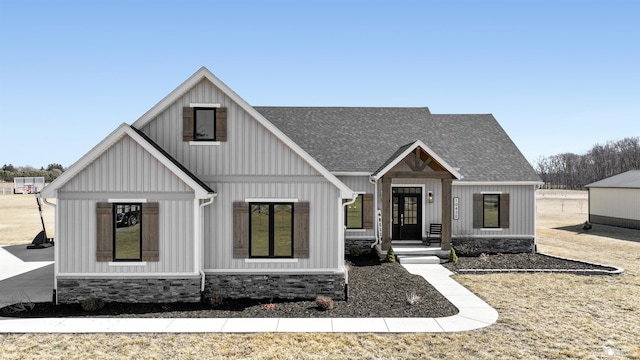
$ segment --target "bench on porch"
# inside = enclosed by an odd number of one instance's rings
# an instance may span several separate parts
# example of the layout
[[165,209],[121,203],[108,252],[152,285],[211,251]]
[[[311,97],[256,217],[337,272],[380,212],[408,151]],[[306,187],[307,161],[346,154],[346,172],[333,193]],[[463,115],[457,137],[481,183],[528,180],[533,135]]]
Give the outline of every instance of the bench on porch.
[[432,241],[436,241],[440,243],[441,239],[442,224],[430,224],[429,231],[427,232],[427,236],[424,242],[428,245],[430,245]]

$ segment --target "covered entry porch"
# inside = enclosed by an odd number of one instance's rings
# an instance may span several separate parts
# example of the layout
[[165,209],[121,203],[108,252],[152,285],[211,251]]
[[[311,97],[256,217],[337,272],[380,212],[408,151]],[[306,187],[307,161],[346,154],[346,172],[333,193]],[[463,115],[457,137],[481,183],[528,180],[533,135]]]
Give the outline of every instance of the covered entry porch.
[[381,191],[381,251],[387,251],[392,245],[392,241],[395,247],[404,247],[408,244],[418,245],[429,236],[430,224],[441,224],[440,243],[434,242],[434,246],[438,245],[440,250],[449,250],[451,243],[452,215],[452,200],[451,189],[453,180],[462,178],[458,171],[448,164],[422,142],[418,141],[401,147],[373,177],[379,182]]

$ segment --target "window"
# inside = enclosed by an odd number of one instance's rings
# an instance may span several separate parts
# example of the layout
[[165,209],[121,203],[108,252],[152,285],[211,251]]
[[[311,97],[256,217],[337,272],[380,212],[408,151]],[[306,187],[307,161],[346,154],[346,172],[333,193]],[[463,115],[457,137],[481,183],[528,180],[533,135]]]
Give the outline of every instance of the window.
[[293,203],[250,203],[250,257],[293,257]]
[[473,194],[473,228],[498,229],[502,229],[509,228],[510,214],[510,198],[509,194],[503,193],[489,193],[485,194]]
[[142,240],[141,223],[142,215],[140,202],[130,204],[113,204],[114,222],[114,243],[113,247],[114,251],[114,261],[122,261],[141,260],[141,238]]
[[363,194],[359,194],[354,203],[346,206],[345,213],[345,224],[348,229],[363,229]]
[[159,261],[159,248],[158,203],[96,203],[96,219],[97,237],[96,256],[98,262],[123,261]]
[[500,218],[500,195],[496,194],[484,194],[483,197],[483,228],[499,228],[500,224],[499,220]]
[[222,142],[227,141],[227,108],[217,107],[183,107],[183,141],[188,142],[196,141],[207,142]]
[[238,201],[233,203],[233,259],[246,259],[251,257],[260,258],[309,258],[309,222],[310,206],[309,202],[250,202]]
[[194,108],[194,117],[195,129],[194,140],[203,141],[215,141],[215,117],[216,113],[215,108]]

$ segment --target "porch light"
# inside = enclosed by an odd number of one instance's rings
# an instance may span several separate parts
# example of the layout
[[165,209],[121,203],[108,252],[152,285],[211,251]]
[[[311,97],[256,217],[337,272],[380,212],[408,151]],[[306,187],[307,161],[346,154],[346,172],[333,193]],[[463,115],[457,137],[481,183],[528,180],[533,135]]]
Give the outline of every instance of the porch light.
[[428,191],[428,201],[429,203],[433,203],[433,191]]

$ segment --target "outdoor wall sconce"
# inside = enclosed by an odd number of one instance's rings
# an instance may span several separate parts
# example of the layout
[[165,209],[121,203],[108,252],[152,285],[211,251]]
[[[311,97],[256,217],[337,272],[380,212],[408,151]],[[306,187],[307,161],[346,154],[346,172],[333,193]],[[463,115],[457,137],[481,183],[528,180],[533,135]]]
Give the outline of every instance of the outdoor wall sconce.
[[427,192],[428,196],[428,201],[429,203],[433,203],[433,191],[429,191]]

